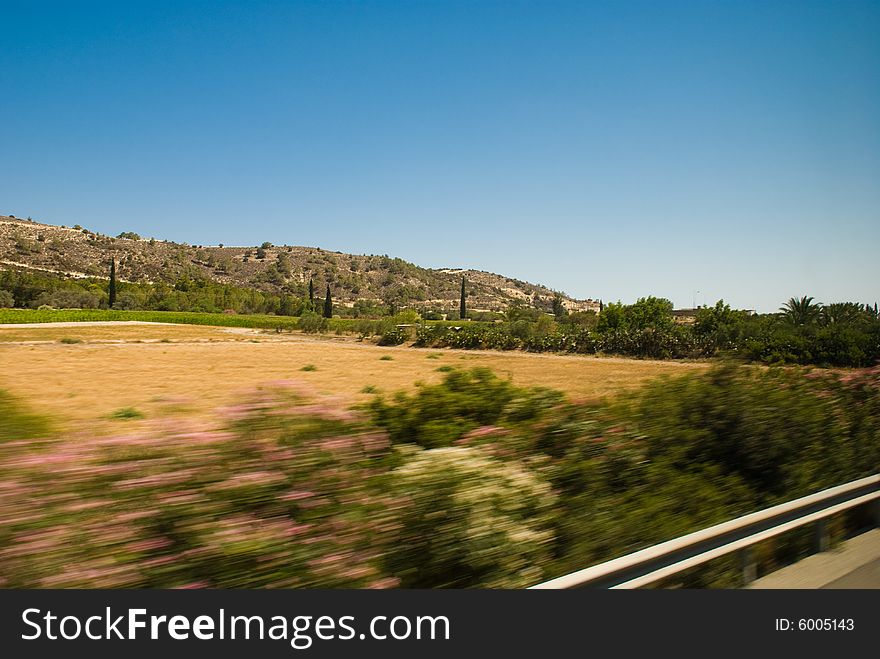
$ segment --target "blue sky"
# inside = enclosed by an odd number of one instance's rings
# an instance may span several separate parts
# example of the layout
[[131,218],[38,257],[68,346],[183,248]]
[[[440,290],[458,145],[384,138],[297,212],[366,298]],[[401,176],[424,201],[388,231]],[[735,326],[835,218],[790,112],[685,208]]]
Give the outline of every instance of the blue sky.
[[772,311],[790,296],[811,295],[821,301],[854,300],[874,303],[880,296],[880,2],[732,2],[12,2],[0,0],[0,211],[51,223],[83,226],[113,235],[125,230],[196,244],[285,243],[397,256],[428,267],[466,267],[495,271],[586,297],[628,301],[650,294],[668,297],[679,307],[725,299],[737,307]]

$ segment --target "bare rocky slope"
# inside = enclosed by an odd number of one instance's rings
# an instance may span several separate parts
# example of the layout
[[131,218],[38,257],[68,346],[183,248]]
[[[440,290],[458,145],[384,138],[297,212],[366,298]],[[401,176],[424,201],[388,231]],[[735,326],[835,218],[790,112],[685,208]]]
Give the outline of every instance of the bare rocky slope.
[[[428,269],[385,255],[352,255],[312,247],[271,245],[244,247],[191,245],[138,237],[132,233],[115,238],[90,231],[86,228],[49,225],[10,216],[0,216],[0,270],[14,268],[56,273],[71,277],[106,277],[111,256],[116,258],[118,276],[124,281],[174,284],[182,278],[202,279],[268,291],[302,295],[306,293],[310,276],[314,279],[317,294],[322,294],[327,284],[331,285],[336,303],[350,305],[359,299],[442,310],[457,309],[462,276],[467,280],[469,306],[471,310],[500,311],[515,301],[548,309],[556,292],[546,287],[479,270]],[[574,299],[563,295],[563,304],[570,310],[598,310],[598,301]]]

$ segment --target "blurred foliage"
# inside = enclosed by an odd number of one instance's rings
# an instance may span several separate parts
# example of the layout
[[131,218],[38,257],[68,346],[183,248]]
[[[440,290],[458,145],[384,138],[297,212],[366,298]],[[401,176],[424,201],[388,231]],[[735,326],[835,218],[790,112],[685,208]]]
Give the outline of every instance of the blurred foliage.
[[469,371],[452,370],[439,385],[420,386],[416,394],[397,393],[391,402],[380,396],[372,400],[369,406],[375,423],[386,431],[393,443],[412,443],[428,448],[448,446],[475,428],[511,421],[519,422],[536,416],[553,404],[562,400],[562,394],[544,389],[523,389],[515,387],[508,381],[500,379],[487,368],[476,368]]
[[548,526],[554,500],[549,487],[539,476],[515,465],[490,458],[475,448],[439,448],[416,452],[392,474],[393,487],[399,502],[395,515],[398,529],[384,556],[388,572],[399,579],[401,587],[525,587],[538,582],[549,559],[553,535]]
[[109,418],[119,420],[127,420],[144,418],[144,414],[135,408],[128,407],[124,408],[121,408],[114,411],[109,415]]
[[31,442],[0,453],[5,505],[0,510],[0,577],[6,587],[247,587],[368,586],[377,583],[377,545],[370,538],[382,529],[370,512],[386,508],[382,495],[368,492],[368,484],[388,450],[388,441],[379,433],[355,432],[356,422],[349,413],[315,402],[305,403],[283,392],[266,393],[226,412],[229,430],[166,428],[142,435]]
[[0,388],[0,442],[35,438],[47,435],[50,431],[51,426],[46,418],[32,413],[24,408],[20,403],[7,392]]
[[[7,587],[391,587],[518,587],[575,570],[778,503],[877,472],[880,467],[880,367],[844,372],[797,368],[757,368],[730,363],[703,372],[659,380],[612,400],[577,404],[552,391],[517,387],[484,369],[447,372],[442,382],[387,399],[379,395],[359,410],[349,410],[294,383],[278,383],[221,412],[222,429],[153,418],[119,436],[51,435],[45,422],[25,412],[6,394],[0,394],[0,484],[0,582]],[[731,557],[678,576],[675,583],[686,586],[737,586],[736,562]],[[767,565],[801,555],[806,531],[761,547],[761,558]]]

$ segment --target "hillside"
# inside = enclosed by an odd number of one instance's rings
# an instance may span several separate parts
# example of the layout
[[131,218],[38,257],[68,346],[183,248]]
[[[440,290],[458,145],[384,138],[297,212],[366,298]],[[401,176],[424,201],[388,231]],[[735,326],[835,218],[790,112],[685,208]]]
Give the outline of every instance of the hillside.
[[[458,308],[461,276],[468,281],[468,303],[471,310],[501,311],[516,301],[542,308],[550,307],[555,292],[546,287],[479,270],[429,269],[386,255],[355,255],[302,246],[196,246],[140,237],[133,234],[115,238],[90,231],[86,228],[49,225],[9,216],[0,216],[0,270],[14,268],[58,273],[70,277],[107,277],[107,267],[112,256],[117,260],[118,276],[122,281],[175,283],[184,278],[202,279],[274,293],[306,294],[310,275],[314,279],[316,291],[321,295],[328,283],[332,288],[334,299],[338,304],[351,305],[357,299],[376,300],[388,304],[444,310]],[[598,300],[577,300],[564,296],[563,303],[570,310],[598,309]]]

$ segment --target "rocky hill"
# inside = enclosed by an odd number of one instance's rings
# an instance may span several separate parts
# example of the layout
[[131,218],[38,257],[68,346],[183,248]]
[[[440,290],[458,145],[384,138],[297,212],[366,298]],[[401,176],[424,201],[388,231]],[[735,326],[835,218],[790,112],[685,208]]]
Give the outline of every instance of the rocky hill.
[[[548,309],[556,293],[545,287],[483,271],[451,269],[427,269],[388,255],[353,255],[311,247],[264,244],[260,246],[207,246],[182,244],[125,233],[115,238],[91,231],[78,225],[71,227],[49,225],[10,216],[0,216],[0,269],[18,268],[57,273],[69,277],[106,277],[111,256],[116,258],[118,277],[123,281],[177,283],[181,278],[203,279],[266,291],[305,295],[311,276],[318,294],[322,294],[327,283],[332,287],[334,299],[338,304],[352,305],[357,299],[374,300],[397,306],[407,305],[441,310],[457,309],[462,276],[468,281],[468,303],[471,310],[500,311],[515,301]],[[563,303],[570,310],[598,310],[598,300],[577,300],[563,296]]]

